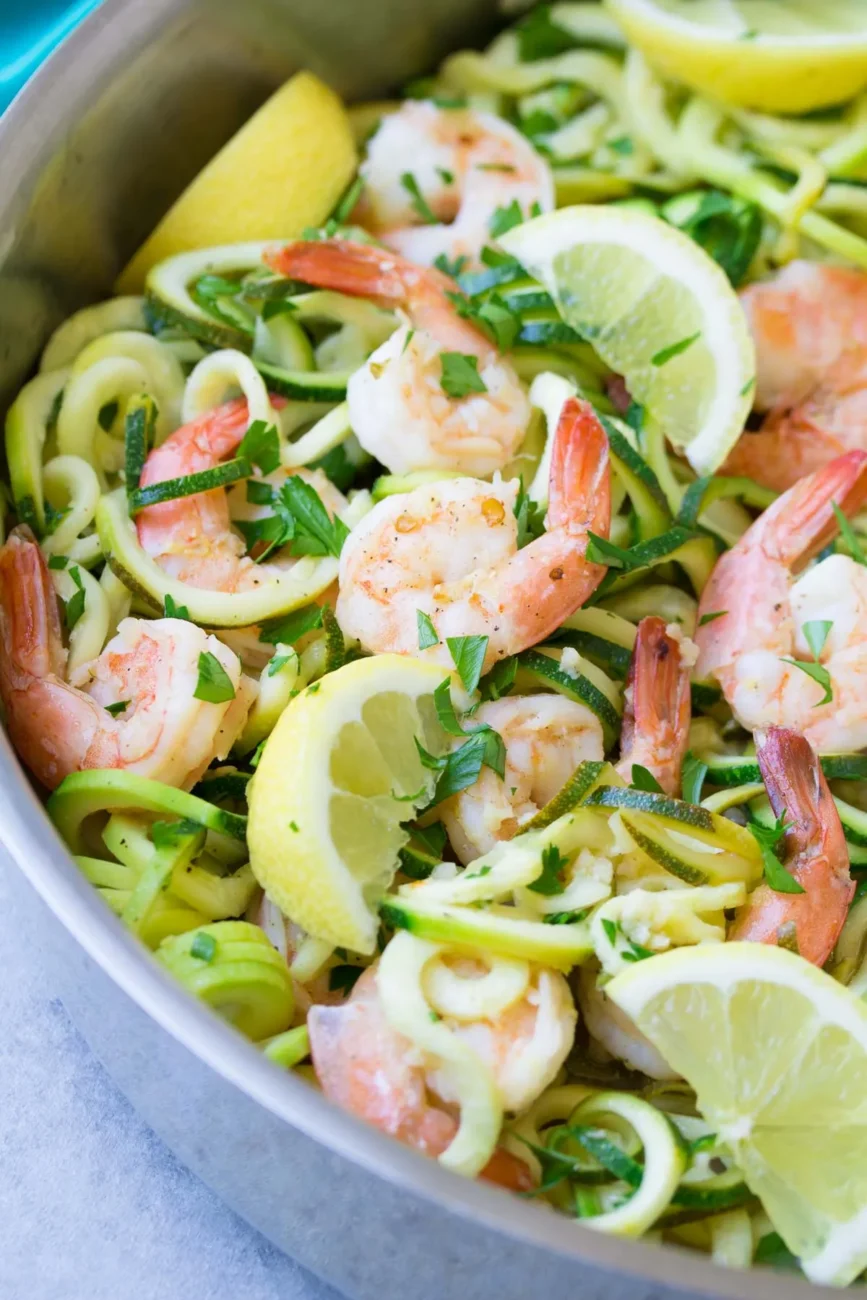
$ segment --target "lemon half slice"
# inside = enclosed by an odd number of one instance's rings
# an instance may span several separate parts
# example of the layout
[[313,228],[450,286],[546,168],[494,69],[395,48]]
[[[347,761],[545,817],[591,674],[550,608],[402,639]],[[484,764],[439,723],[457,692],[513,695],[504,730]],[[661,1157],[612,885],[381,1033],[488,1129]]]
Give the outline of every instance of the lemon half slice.
[[788,951],[755,943],[727,943],[674,950],[637,965],[609,982],[606,993],[653,1043],[671,1067],[684,1076],[697,1093],[699,1110],[731,1148],[749,1186],[760,1197],[776,1228],[814,1282],[847,1286],[867,1265],[867,1005],[824,972]]
[[709,474],[719,467],[740,435],[752,404],[755,369],[754,346],[741,305],[724,272],[692,239],[656,217],[631,209],[578,205],[558,210],[512,229],[498,242],[550,291],[564,319],[588,340],[611,369],[624,376],[630,393],[662,427],[670,442],[684,453],[697,473]]
[[867,9],[862,0],[605,0],[606,6],[628,37],[659,71],[712,97],[735,105],[776,113],[801,113],[842,102],[867,86]]
[[301,72],[284,84],[225,145],[184,191],[122,272],[116,286],[118,294],[140,293],[150,267],[177,253],[219,245],[257,240],[290,239],[299,236],[305,227],[323,223],[352,179],[357,161],[352,125],[340,100],[324,83],[308,72]]
[[398,864],[398,852],[409,837],[401,827],[433,794],[434,775],[420,760],[416,740],[431,752],[442,753],[447,743],[437,721],[433,692],[444,679],[444,669],[404,656],[382,655],[351,662],[304,690],[287,706],[268,740],[250,789],[248,835],[251,864],[256,878],[280,909],[312,935],[357,952],[371,953],[375,950],[378,902],[390,884]]

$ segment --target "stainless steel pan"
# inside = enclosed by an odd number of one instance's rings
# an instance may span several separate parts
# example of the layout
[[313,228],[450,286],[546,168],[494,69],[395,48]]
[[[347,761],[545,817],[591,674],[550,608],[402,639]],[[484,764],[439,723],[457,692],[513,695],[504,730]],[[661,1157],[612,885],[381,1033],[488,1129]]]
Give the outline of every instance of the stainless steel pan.
[[[176,987],[126,933],[78,873],[4,739],[0,739],[0,838],[11,859],[24,932],[51,964],[57,989],[89,1041],[136,1107],[187,1164],[270,1239],[351,1296],[364,1300],[526,1300],[539,1292],[548,1300],[657,1300],[683,1293],[760,1300],[787,1300],[833,1293],[764,1272],[744,1274],[719,1270],[697,1256],[601,1236],[531,1203],[456,1177],[336,1110],[301,1081],[275,1070],[257,1051]],[[67,311],[109,292],[113,276],[173,196],[278,82],[302,64],[317,70],[348,98],[376,94],[431,65],[449,47],[472,39],[493,23],[493,0],[108,0],[41,70],[0,124],[0,401],[7,400],[25,376],[49,330]]]

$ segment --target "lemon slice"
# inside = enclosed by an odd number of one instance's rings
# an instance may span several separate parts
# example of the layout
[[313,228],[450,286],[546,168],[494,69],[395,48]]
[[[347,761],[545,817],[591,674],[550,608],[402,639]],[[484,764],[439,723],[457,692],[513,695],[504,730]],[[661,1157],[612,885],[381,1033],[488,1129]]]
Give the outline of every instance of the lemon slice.
[[726,275],[706,253],[686,235],[653,216],[636,210],[580,205],[558,210],[516,227],[500,238],[500,245],[549,289],[564,319],[586,338],[609,366],[624,377],[630,393],[663,428],[671,444],[684,453],[698,474],[711,473],[721,465],[740,435],[751,406],[756,354],[743,311]]
[[749,1186],[761,1199],[775,1227],[813,1282],[846,1286],[867,1266],[867,1006],[830,976],[786,950],[747,942],[676,949],[635,966],[606,984],[606,993],[636,1024],[674,1069],[696,1090],[700,1111],[731,1149]]
[[323,223],[350,182],[357,164],[352,125],[339,99],[324,83],[308,72],[300,72],[283,85],[226,144],[184,191],[122,272],[117,283],[117,293],[140,293],[150,267],[177,253],[229,243],[298,237],[306,226]]
[[633,44],[638,46],[659,71],[717,99],[739,106],[775,113],[801,113],[842,102],[867,86],[867,9],[862,0],[605,0],[608,9]]
[[394,877],[400,849],[409,837],[401,827],[433,794],[434,774],[421,763],[415,740],[432,752],[443,752],[446,740],[437,723],[432,693],[444,678],[443,669],[405,656],[383,655],[354,661],[304,690],[283,712],[266,745],[250,789],[248,835],[251,864],[256,878],[280,909],[312,935],[361,953],[374,952],[377,928],[376,906]]

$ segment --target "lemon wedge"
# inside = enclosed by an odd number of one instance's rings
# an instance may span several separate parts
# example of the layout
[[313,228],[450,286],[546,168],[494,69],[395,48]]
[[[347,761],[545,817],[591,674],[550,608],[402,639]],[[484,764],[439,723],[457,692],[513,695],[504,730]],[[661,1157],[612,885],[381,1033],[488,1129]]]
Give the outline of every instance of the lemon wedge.
[[352,127],[342,103],[330,88],[309,72],[300,72],[284,84],[222,148],[175,202],[121,274],[116,285],[118,294],[140,293],[148,270],[164,259],[189,250],[252,240],[287,239],[299,236],[305,227],[323,223],[352,179],[357,161]]
[[435,776],[420,760],[416,740],[433,754],[445,751],[447,739],[437,723],[433,692],[444,679],[443,669],[401,655],[380,655],[351,662],[300,693],[285,709],[267,742],[249,792],[248,841],[251,864],[257,880],[283,912],[312,935],[357,952],[374,952],[378,922],[375,910],[397,869],[399,850],[409,837],[402,827],[432,796]]
[[691,238],[661,220],[638,210],[587,205],[564,208],[517,226],[499,239],[499,244],[548,289],[564,319],[589,341],[607,365],[624,377],[631,396],[640,402],[699,474],[713,473],[723,462],[742,431],[752,403],[756,356],[744,313],[724,272]]
[[669,1063],[696,1091],[699,1109],[730,1149],[750,1188],[759,1196],[775,1227],[813,1282],[842,1286],[852,1282],[867,1265],[867,1005],[826,973],[786,950],[754,943],[729,943],[674,950],[638,964],[606,984],[606,993],[635,1023]]
[[720,101],[773,113],[802,113],[842,102],[867,86],[867,9],[862,0],[605,0],[606,6],[627,37],[660,72]]

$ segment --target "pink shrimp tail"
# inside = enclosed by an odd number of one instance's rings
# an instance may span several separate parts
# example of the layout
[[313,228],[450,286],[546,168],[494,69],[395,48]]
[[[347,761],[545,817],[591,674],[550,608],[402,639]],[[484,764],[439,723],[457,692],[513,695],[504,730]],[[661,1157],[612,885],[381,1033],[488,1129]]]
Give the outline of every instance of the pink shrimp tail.
[[[549,481],[548,526],[550,530],[563,529],[573,535],[585,535],[589,530],[607,538],[610,526],[611,507],[608,441],[603,427],[591,405],[587,401],[571,398],[564,403],[555,435]],[[598,581],[605,574],[604,565],[589,566],[598,571]]]
[[787,493],[775,502],[758,522],[781,521],[773,530],[765,529],[765,535],[775,546],[779,560],[788,567],[808,560],[837,535],[839,527],[834,509],[835,505],[848,517],[856,513],[867,498],[867,451],[853,450],[835,459],[813,474],[801,480]]
[[683,663],[680,642],[667,633],[665,621],[658,616],[647,616],[639,624],[627,681],[626,699],[621,737],[621,758],[618,769],[625,779],[631,780],[633,762],[648,768],[667,794],[674,795],[679,791],[682,761],[688,745],[691,708],[689,669]]
[[[347,1004],[337,1007],[314,1006],[308,1016],[311,1052],[317,1077],[327,1098],[410,1147],[435,1158],[448,1148],[459,1126],[454,1117],[428,1101],[422,1070],[415,1063],[411,1044],[388,1025],[376,989],[376,967],[372,967],[360,978]],[[515,1191],[529,1191],[535,1186],[528,1165],[510,1153],[498,1147],[479,1177]]]
[[835,504],[846,517],[856,513],[867,498],[867,452],[853,450],[800,481],[762,513],[733,548],[720,557],[701,595],[696,641],[700,652],[695,674],[700,680],[717,674],[731,664],[731,644],[734,637],[755,618],[756,591],[743,577],[744,558],[759,546],[764,554],[769,582],[776,576],[787,582],[786,573],[795,571],[836,536],[840,527],[834,509]]
[[842,929],[855,888],[849,873],[849,856],[840,819],[817,756],[805,737],[785,728],[773,727],[758,741],[757,756],[774,815],[785,818],[790,827],[784,841],[785,865],[805,892],[796,894],[776,892],[764,883],[755,890],[739,914],[728,937],[732,940],[745,940],[794,948],[807,960],[821,967],[830,956]]
[[263,260],[280,274],[303,282],[350,295],[375,300],[386,306],[403,305],[419,288],[436,286],[441,292],[456,290],[457,286],[449,277],[434,269],[417,266],[395,253],[373,246],[340,239],[297,241],[267,252]]
[[117,750],[111,734],[112,719],[94,702],[62,681],[66,661],[56,595],[42,552],[29,528],[18,526],[0,549],[0,692],[6,712],[6,726],[15,749],[36,778],[51,790],[69,773],[85,767],[111,767],[117,764]]

